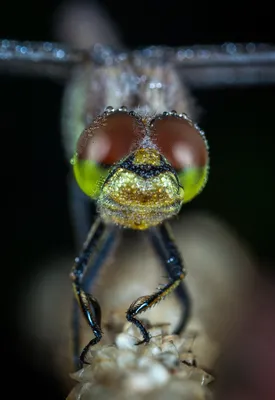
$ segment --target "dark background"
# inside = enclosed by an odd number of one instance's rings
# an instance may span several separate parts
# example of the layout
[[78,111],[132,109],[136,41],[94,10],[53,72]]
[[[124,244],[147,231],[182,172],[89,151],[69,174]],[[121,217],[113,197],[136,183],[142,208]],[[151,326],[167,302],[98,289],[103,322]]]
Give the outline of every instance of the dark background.
[[[1,194],[2,202],[2,233],[7,242],[3,247],[2,268],[2,348],[4,352],[3,366],[8,373],[7,379],[17,379],[21,383],[7,389],[14,397],[23,393],[31,398],[47,399],[55,393],[57,399],[64,395],[45,366],[41,367],[26,364],[26,351],[32,351],[23,345],[15,321],[17,300],[22,289],[29,281],[42,260],[73,247],[73,237],[68,215],[66,184],[69,167],[63,155],[59,121],[63,88],[62,84],[44,79],[35,79],[2,75],[0,79],[1,106],[0,113],[0,124],[2,143],[2,158],[1,179],[3,183]],[[210,179],[203,195],[185,208],[208,210],[228,222],[249,244],[257,256],[262,270],[273,270],[275,255],[275,248],[273,239],[275,194],[273,184],[275,170],[274,149],[274,107],[275,85],[272,86],[198,91],[194,93],[203,112],[199,125],[206,131],[211,151],[211,164]],[[227,2],[212,4],[208,2],[194,3],[170,1],[166,3],[152,0],[147,2],[111,1],[101,1],[117,24],[123,41],[130,48],[154,44],[178,45],[221,43],[225,41],[245,42],[250,41],[275,43],[273,13],[263,1],[255,7],[250,3],[235,4]],[[59,1],[47,1],[1,2],[0,38],[11,38],[20,40],[53,41],[52,17]],[[43,389],[38,392],[29,383],[30,379]]]

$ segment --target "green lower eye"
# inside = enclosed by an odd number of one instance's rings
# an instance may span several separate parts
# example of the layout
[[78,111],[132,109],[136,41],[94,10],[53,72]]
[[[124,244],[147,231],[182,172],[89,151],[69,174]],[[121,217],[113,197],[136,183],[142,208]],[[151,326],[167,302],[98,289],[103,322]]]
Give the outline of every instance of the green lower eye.
[[70,162],[73,166],[74,175],[77,182],[82,191],[91,198],[96,199],[99,195],[101,186],[108,174],[108,169],[102,168],[96,163],[90,160],[79,159],[77,153],[76,153]]
[[182,172],[178,173],[179,180],[184,189],[184,203],[189,201],[199,194],[204,187],[207,181],[208,175],[208,165],[203,167],[191,167],[185,168]]

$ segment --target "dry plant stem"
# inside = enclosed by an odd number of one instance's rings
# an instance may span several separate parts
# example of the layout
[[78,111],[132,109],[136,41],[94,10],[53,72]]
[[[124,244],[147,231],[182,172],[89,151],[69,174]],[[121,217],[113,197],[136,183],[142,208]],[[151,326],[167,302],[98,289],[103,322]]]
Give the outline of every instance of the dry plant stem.
[[[135,400],[144,399],[162,399],[211,400],[212,396],[208,385],[214,378],[201,368],[192,351],[193,344],[196,339],[196,333],[187,330],[183,336],[173,335],[168,335],[167,331],[169,327],[165,325],[150,327],[150,333],[152,338],[149,344],[136,346],[139,339],[139,332],[135,327],[128,323],[123,326],[120,333],[114,334],[114,345],[96,345],[87,355],[87,360],[90,364],[70,376],[78,382],[66,400],[88,400],[96,398],[104,399],[125,400],[131,397]],[[115,319],[108,324],[108,329],[117,331],[117,327],[111,325]]]

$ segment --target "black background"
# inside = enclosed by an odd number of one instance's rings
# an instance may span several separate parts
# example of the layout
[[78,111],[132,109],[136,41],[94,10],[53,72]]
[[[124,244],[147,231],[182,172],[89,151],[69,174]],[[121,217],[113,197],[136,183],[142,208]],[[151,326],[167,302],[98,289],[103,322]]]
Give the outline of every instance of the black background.
[[[67,207],[66,181],[69,168],[63,155],[59,121],[63,88],[61,84],[43,79],[33,79],[0,75],[1,106],[0,123],[2,146],[2,166],[1,170],[2,190],[2,237],[7,239],[7,245],[3,246],[2,270],[2,285],[1,330],[4,368],[8,373],[7,379],[20,380],[20,384],[8,388],[8,392],[15,397],[20,393],[34,399],[39,392],[39,398],[61,398],[62,393],[49,372],[27,364],[25,353],[32,350],[23,346],[14,320],[17,296],[35,272],[40,260],[72,247],[73,242]],[[261,268],[273,269],[275,254],[273,242],[275,193],[273,187],[275,169],[274,150],[274,108],[275,86],[199,91],[194,93],[203,112],[200,124],[207,134],[211,150],[211,163],[210,180],[203,194],[186,208],[208,210],[227,221],[250,245],[258,257]],[[275,43],[275,34],[272,10],[263,1],[256,6],[246,3],[235,4],[231,2],[213,3],[162,2],[150,0],[146,2],[102,1],[119,28],[123,42],[130,48],[153,44],[180,45],[221,43],[225,41],[245,42],[250,41]],[[52,17],[59,1],[1,2],[0,37],[22,40],[53,40]],[[38,392],[28,383],[30,379],[44,388]]]

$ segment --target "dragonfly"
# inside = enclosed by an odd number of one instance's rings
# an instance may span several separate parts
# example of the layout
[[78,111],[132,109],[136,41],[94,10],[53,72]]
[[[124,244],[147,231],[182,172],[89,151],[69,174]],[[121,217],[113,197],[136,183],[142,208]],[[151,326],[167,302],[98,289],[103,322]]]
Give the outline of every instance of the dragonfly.
[[[101,268],[112,249],[121,229],[144,230],[169,276],[168,282],[160,287],[152,294],[142,296],[131,304],[126,313],[126,318],[138,328],[142,338],[137,344],[150,342],[150,335],[146,326],[138,316],[156,304],[174,290],[183,305],[182,318],[174,333],[180,333],[185,327],[191,313],[191,305],[187,289],[184,283],[186,268],[184,261],[175,243],[169,224],[169,219],[178,214],[183,204],[194,199],[203,189],[207,181],[209,172],[209,147],[204,133],[193,120],[194,111],[188,99],[189,91],[198,88],[270,84],[275,84],[275,46],[251,43],[243,44],[226,43],[222,45],[196,46],[173,48],[155,46],[133,51],[117,51],[107,46],[96,45],[90,50],[78,50],[62,44],[46,42],[42,43],[1,40],[0,45],[0,72],[5,73],[25,74],[63,80],[65,85],[62,121],[65,152],[72,165],[72,172],[69,185],[71,216],[75,228],[76,240],[79,247],[84,244],[70,274],[75,295],[73,323],[74,358],[77,367],[80,355],[81,364],[85,363],[85,357],[90,348],[102,339],[101,310],[98,301],[89,292]],[[79,307],[95,336],[80,353],[79,311]],[[91,203],[95,205],[91,214]]]

